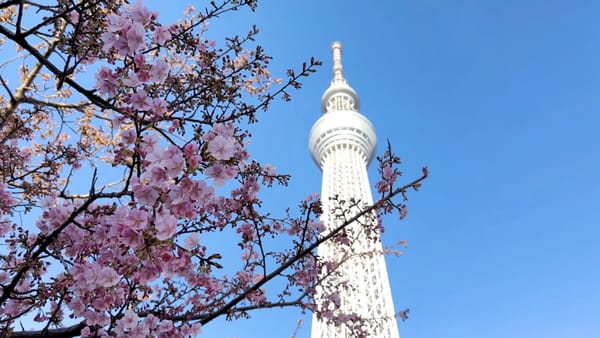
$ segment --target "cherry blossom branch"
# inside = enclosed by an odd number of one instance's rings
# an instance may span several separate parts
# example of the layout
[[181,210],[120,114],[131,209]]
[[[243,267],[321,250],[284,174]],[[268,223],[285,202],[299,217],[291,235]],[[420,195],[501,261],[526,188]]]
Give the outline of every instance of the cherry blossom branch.
[[[14,112],[18,105],[24,99],[26,91],[29,90],[32,83],[42,69],[43,64],[38,58],[38,61],[30,72],[28,76],[23,80],[21,86],[18,87],[13,95],[11,95],[11,99],[7,108],[9,112]],[[39,54],[39,52],[34,48],[33,48],[38,54],[41,58],[45,60],[49,58],[52,53],[54,52],[59,40],[58,37],[64,30],[65,26],[63,25],[58,31],[55,39],[49,43],[44,55]],[[0,33],[4,34],[2,31],[5,27],[0,26]]]
[[218,311],[204,315],[188,316],[183,316],[189,319],[199,319],[203,325],[220,316],[227,313],[248,296],[249,294],[258,290],[269,281],[273,279],[287,269],[304,257],[312,252],[321,244],[330,240],[349,225],[366,215],[380,209],[384,202],[396,196],[404,193],[415,186],[419,184],[428,177],[428,172],[426,168],[423,168],[423,175],[411,182],[401,187],[397,188],[388,195],[385,200],[381,200],[370,206],[364,209],[330,232],[320,238],[297,255],[282,263],[280,266],[251,287],[247,289],[219,309]]
[[39,337],[56,338],[62,338],[75,337],[80,335],[82,330],[86,325],[85,320],[77,324],[62,328],[50,329],[46,330],[30,331],[0,331],[0,338],[35,338]]
[[102,98],[94,94],[94,91],[86,89],[76,81],[68,77],[56,66],[51,62],[34,47],[28,43],[26,39],[21,35],[14,33],[2,26],[0,26],[0,34],[5,36],[16,43],[31,55],[42,65],[54,74],[57,78],[62,79],[73,88],[88,99],[94,104],[103,109],[110,109],[115,111],[119,111],[119,109]]
[[[327,241],[331,240],[347,227],[351,224],[359,220],[366,215],[370,214],[380,209],[383,205],[396,196],[406,193],[408,190],[420,185],[428,176],[427,168],[423,168],[423,175],[409,183],[395,189],[386,196],[384,200],[380,200],[349,218],[339,226],[320,238],[300,252],[284,262],[277,268],[249,288],[248,288],[221,307],[216,311],[209,313],[188,313],[177,316],[165,316],[159,313],[156,314],[166,319],[177,321],[186,320],[186,321],[197,320],[204,325],[222,315],[230,314],[236,312],[241,312],[268,307],[276,307],[280,304],[286,306],[301,305],[301,299],[307,295],[304,293],[301,297],[293,301],[278,303],[273,303],[240,307],[235,306],[241,302],[250,294],[256,291],[315,250],[318,246]],[[86,325],[83,322],[74,326],[62,329],[61,333],[66,337],[72,337],[79,334],[81,329]],[[19,332],[20,337],[36,337],[40,336],[29,332]],[[48,334],[55,336],[57,329],[48,330]]]
[[[71,103],[55,102],[47,100],[43,101],[29,96],[24,96],[19,102],[41,105],[51,107],[58,109],[70,109],[83,110],[84,108],[91,107],[93,104],[85,102],[79,103]],[[96,116],[98,119],[102,117]]]
[[[56,238],[68,225],[72,224],[77,216],[91,205],[97,198],[93,187],[94,183],[92,183],[92,187],[90,190],[91,197],[83,202],[83,204],[74,210],[68,218],[56,229],[47,236],[40,236],[36,242],[24,255],[25,263],[21,265],[21,267],[16,269],[10,283],[2,287],[2,294],[0,294],[0,305],[4,304],[11,296],[17,285],[21,280],[29,269],[33,261],[35,261],[47,248],[50,245],[54,242]],[[33,249],[37,247],[34,251]]]
[[[230,319],[248,316],[247,312],[263,308],[294,306],[312,310],[315,290],[324,280],[313,272],[332,267],[315,253],[317,247],[326,241],[352,240],[355,234],[353,222],[371,236],[379,225],[372,224],[376,210],[387,213],[397,210],[404,216],[403,202],[392,201],[397,195],[405,199],[406,190],[393,188],[397,172],[383,167],[382,198],[368,208],[356,200],[340,201],[335,207],[335,230],[318,235],[325,227],[312,219],[322,213],[316,196],[302,201],[299,217],[286,216],[275,219],[263,212],[258,190],[275,182],[286,184],[287,178],[272,167],[249,159],[247,123],[255,123],[259,110],[266,110],[276,96],[289,101],[288,88],[301,88],[300,78],[312,73],[320,62],[312,59],[297,72],[289,70],[285,82],[272,78],[267,67],[271,59],[260,46],[248,49],[258,31],[255,26],[246,36],[227,38],[223,48],[204,38],[205,20],[247,5],[253,11],[256,1],[221,0],[200,12],[190,9],[183,20],[166,26],[140,1],[81,0],[47,5],[24,0],[4,2],[0,35],[17,44],[17,58],[24,58],[20,82],[14,90],[0,77],[11,104],[1,118],[0,167],[0,244],[8,249],[0,254],[0,326],[11,336],[39,336],[196,335],[201,324],[223,315]],[[225,261],[205,235],[220,231],[238,234],[240,238],[230,244],[240,246],[242,265],[234,270],[232,277],[216,277]],[[14,332],[16,320],[36,310],[43,331]],[[17,220],[14,212],[27,212],[39,206],[42,215],[29,225]],[[97,70],[93,87],[74,78],[90,64]],[[115,185],[97,185],[97,170],[106,170],[109,176],[118,175]],[[276,296],[266,294],[264,285],[279,278],[286,284]],[[291,245],[282,251],[267,246],[279,236],[290,236]],[[88,194],[68,191],[81,179],[92,180]],[[82,319],[80,323],[58,329],[67,316]],[[386,153],[386,165],[395,163]],[[421,181],[415,180],[411,188],[417,189]]]

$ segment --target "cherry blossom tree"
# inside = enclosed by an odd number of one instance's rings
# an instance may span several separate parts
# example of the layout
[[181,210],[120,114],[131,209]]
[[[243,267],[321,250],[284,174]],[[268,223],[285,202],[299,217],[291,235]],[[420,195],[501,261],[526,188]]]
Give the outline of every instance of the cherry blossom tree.
[[[320,312],[314,305],[315,286],[327,283],[318,272],[332,266],[315,255],[318,244],[334,239],[352,245],[343,230],[351,222],[392,212],[406,216],[406,192],[418,188],[428,173],[402,186],[397,185],[399,159],[389,150],[379,159],[381,180],[376,187],[381,196],[371,207],[354,200],[339,204],[335,211],[345,220],[338,228],[323,233],[319,196],[311,195],[301,202],[298,211],[275,217],[260,200],[260,189],[277,184],[286,185],[290,176],[276,172],[272,166],[252,159],[247,149],[249,124],[276,99],[290,100],[289,90],[300,87],[299,79],[312,73],[320,63],[312,59],[296,71],[289,70],[282,80],[272,77],[267,67],[271,59],[254,41],[257,29],[218,43],[207,38],[207,23],[241,8],[256,9],[256,0],[224,0],[211,2],[205,10],[187,9],[178,22],[161,23],[159,13],[148,8],[139,0],[133,4],[123,0],[68,0],[46,1],[7,0],[0,3],[0,46],[2,55],[11,55],[0,64],[0,313],[0,337],[140,336],[183,337],[199,335],[201,327],[222,316],[232,319],[247,317],[253,309],[280,307],[294,307]],[[17,326],[24,317],[39,323],[39,331],[25,331]],[[341,325],[351,317],[330,311],[322,316]],[[224,266],[224,250],[237,252],[237,266]],[[234,233],[236,240],[227,242],[208,240]],[[289,243],[286,249],[273,250],[274,243]]]

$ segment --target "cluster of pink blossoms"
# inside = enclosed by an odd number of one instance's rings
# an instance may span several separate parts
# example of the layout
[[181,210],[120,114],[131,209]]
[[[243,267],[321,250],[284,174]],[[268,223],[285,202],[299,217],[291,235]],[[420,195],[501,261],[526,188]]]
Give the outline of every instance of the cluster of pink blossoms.
[[[66,304],[75,316],[85,318],[87,325],[104,327],[110,323],[110,309],[124,305],[128,301],[127,290],[131,283],[137,284],[155,299],[163,296],[161,289],[145,287],[161,278],[182,278],[193,288],[202,290],[203,296],[193,295],[189,300],[194,306],[204,307],[222,291],[222,282],[198,271],[198,262],[195,257],[205,257],[204,249],[200,246],[197,232],[184,237],[182,247],[175,241],[178,234],[187,230],[180,225],[182,221],[192,222],[211,213],[219,215],[224,208],[234,210],[239,207],[236,202],[218,197],[215,190],[206,180],[212,178],[216,187],[238,176],[239,166],[248,155],[236,138],[234,124],[217,124],[200,138],[202,143],[191,142],[182,147],[164,143],[158,134],[148,131],[139,136],[130,129],[125,130],[119,135],[120,143],[115,155],[134,152],[141,156],[141,174],[130,179],[132,202],[127,205],[118,207],[108,214],[90,212],[76,219],[88,229],[69,226],[59,236],[60,242],[67,248],[66,252],[76,257],[86,252],[96,252],[96,259],[92,262],[83,260],[72,266],[62,278],[72,292]],[[131,336],[143,336],[151,332],[159,336],[173,336],[176,332],[183,336],[199,331],[199,324],[192,325],[182,324],[176,326],[169,320],[161,320],[150,315],[138,319],[129,312],[116,324],[115,333]],[[69,203],[58,205],[54,199],[47,203],[44,221],[39,224],[42,233],[48,233],[62,224],[77,206]],[[238,202],[255,199],[258,188],[256,179],[248,179],[240,189],[234,189],[233,194],[243,197]],[[256,282],[258,276],[249,271],[235,275],[242,285]],[[248,300],[257,304],[265,303],[265,296],[260,290],[248,295]],[[203,170],[205,177],[197,176],[199,170]],[[102,335],[101,330],[90,333]],[[83,330],[83,337],[91,331]],[[273,169],[267,169],[270,174],[275,174]],[[101,210],[106,207],[91,205]],[[132,326],[135,319],[140,325]]]
[[[102,33],[103,51],[111,60],[122,59],[124,64],[119,67],[102,66],[96,75],[96,88],[101,95],[111,97],[122,96],[119,108],[132,114],[117,118],[114,125],[121,128],[114,151],[113,165],[128,165],[131,156],[139,156],[138,174],[128,178],[131,202],[112,206],[92,203],[85,208],[85,212],[75,212],[83,203],[79,201],[64,201],[53,195],[45,200],[42,218],[37,223],[40,236],[59,235],[50,249],[59,251],[74,263],[66,266],[65,273],[57,275],[55,285],[70,290],[64,302],[73,317],[85,319],[86,327],[81,331],[82,336],[146,337],[152,335],[163,337],[198,335],[201,326],[197,321],[194,325],[158,318],[149,312],[138,318],[139,309],[151,309],[153,302],[167,296],[173,289],[162,285],[172,280],[184,281],[189,285],[180,291],[189,294],[188,306],[202,310],[224,290],[223,282],[209,275],[209,270],[201,267],[206,256],[206,248],[200,245],[196,221],[209,218],[218,224],[225,224],[230,214],[222,211],[239,209],[239,205],[255,199],[258,188],[257,179],[246,179],[241,188],[235,191],[236,200],[219,197],[211,185],[220,186],[237,177],[249,155],[238,140],[234,123],[216,123],[196,140],[180,145],[168,142],[155,130],[136,131],[128,120],[149,117],[155,122],[167,117],[168,105],[151,87],[166,81],[170,74],[170,67],[164,57],[147,59],[145,50],[151,46],[163,46],[171,37],[171,28],[155,24],[157,14],[150,11],[139,1],[120,12],[107,17],[106,32]],[[10,300],[3,310],[17,316],[29,304]],[[254,283],[257,277],[250,273],[243,273],[236,276],[241,283]],[[264,294],[254,291],[248,298],[251,302],[264,303]],[[4,205],[10,206],[9,194],[0,189]],[[18,285],[17,290],[25,290],[30,286],[27,278]],[[111,333],[103,330],[110,325],[115,317],[119,319]],[[55,312],[53,321],[61,320],[64,312]],[[187,307],[174,306],[172,310],[176,314]],[[131,309],[120,314],[118,309],[126,306]],[[43,315],[39,321],[48,320]],[[22,263],[15,260],[13,266]],[[71,15],[74,23],[77,18]]]
[[153,31],[151,45],[160,46],[166,43],[171,37],[171,31],[174,27],[158,25],[154,22],[159,14],[151,12],[143,5],[141,1],[137,1],[134,5],[127,5],[121,13],[110,15],[107,19],[106,31],[100,36],[103,44],[102,51],[111,59],[132,59],[134,67],[127,66],[119,67],[115,70],[105,66],[101,67],[100,71],[96,74],[96,83],[95,87],[102,94],[114,97],[122,90],[127,89],[125,101],[128,105],[121,108],[148,113],[156,119],[162,118],[168,111],[167,103],[164,99],[157,97],[152,97],[147,91],[146,85],[153,84],[159,84],[165,81],[169,76],[170,68],[165,58],[154,58],[153,62],[148,61],[144,52],[149,46],[146,42],[147,30]]
[[[197,324],[187,325],[188,324],[181,325],[178,329],[174,326],[172,321],[168,320],[164,320],[160,321],[156,316],[150,314],[140,319],[137,314],[131,310],[127,310],[122,319],[118,320],[114,329],[117,338],[144,338],[153,336],[166,338],[171,337],[192,337],[201,334],[201,325]],[[89,327],[85,327],[81,333],[81,337],[104,336],[108,335],[104,329],[100,329],[94,334]]]
[[[153,13],[138,0],[135,4],[126,6],[124,11],[120,13],[111,15],[107,19],[106,32],[103,33],[101,38],[104,44],[103,49],[104,53],[109,53],[114,47],[121,56],[133,55],[145,49],[147,45],[145,40],[146,30],[159,14]],[[170,36],[169,31],[159,30],[155,35],[155,41],[164,43]]]
[[6,190],[7,186],[4,182],[0,182],[0,237],[10,230],[11,221],[5,216],[11,216],[12,212],[12,208],[16,203],[16,201],[10,193]]

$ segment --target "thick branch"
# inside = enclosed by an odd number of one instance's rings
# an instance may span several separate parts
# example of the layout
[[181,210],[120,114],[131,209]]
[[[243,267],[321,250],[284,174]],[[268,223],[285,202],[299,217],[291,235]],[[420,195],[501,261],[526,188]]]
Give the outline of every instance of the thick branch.
[[21,102],[25,103],[36,104],[45,106],[49,106],[58,109],[73,109],[82,110],[86,107],[90,106],[90,103],[75,103],[55,102],[47,100],[43,101],[32,97],[26,96],[22,98]]
[[20,3],[22,1],[20,0],[13,0],[11,1],[6,1],[2,3],[0,3],[0,10],[13,6]]
[[43,330],[36,331],[6,332],[0,332],[0,338],[34,338],[39,337],[58,338],[62,338],[75,337],[80,335],[81,331],[86,325],[84,321],[79,323],[68,327],[55,329]]

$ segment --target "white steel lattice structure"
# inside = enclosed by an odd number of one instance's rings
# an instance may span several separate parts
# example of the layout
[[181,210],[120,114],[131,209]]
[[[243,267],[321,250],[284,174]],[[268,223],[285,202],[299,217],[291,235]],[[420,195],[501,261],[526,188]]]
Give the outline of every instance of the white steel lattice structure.
[[[323,174],[322,192],[323,214],[322,218],[326,227],[326,233],[336,228],[341,222],[331,209],[341,200],[356,201],[361,205],[371,205],[373,201],[367,173],[367,167],[373,156],[376,145],[376,136],[374,128],[367,118],[359,113],[359,97],[344,79],[341,58],[341,44],[335,41],[332,45],[334,75],[331,84],[322,97],[323,116],[315,123],[310,133],[309,146],[313,159],[322,170]],[[350,225],[347,232],[353,239],[351,247],[328,240],[318,248],[319,256],[326,260],[341,263],[338,275],[329,275],[322,287],[317,289],[316,303],[322,309],[329,307],[322,296],[336,287],[340,295],[340,313],[357,314],[366,320],[366,331],[369,337],[384,338],[398,338],[399,336],[385,262],[382,253],[382,246],[376,228],[374,217],[365,218]],[[350,328],[344,325],[335,326],[313,315],[311,338],[335,338],[356,337]]]

